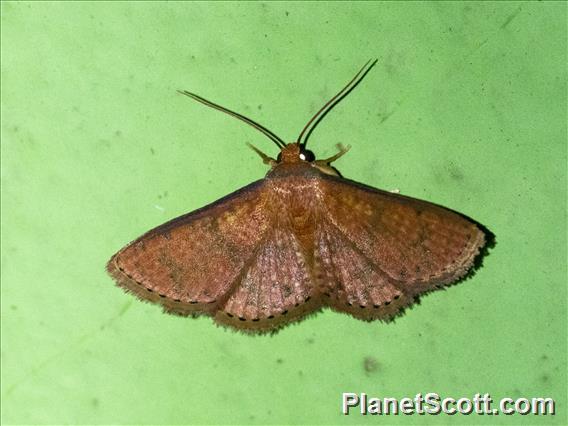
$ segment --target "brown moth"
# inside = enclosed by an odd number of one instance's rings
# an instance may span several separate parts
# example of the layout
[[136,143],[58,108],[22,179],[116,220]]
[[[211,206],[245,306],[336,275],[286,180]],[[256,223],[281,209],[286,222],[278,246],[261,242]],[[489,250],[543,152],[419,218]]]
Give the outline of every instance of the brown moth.
[[250,332],[273,331],[324,307],[349,314],[361,320],[389,319],[414,302],[419,295],[459,280],[472,268],[474,260],[485,244],[485,232],[473,221],[457,213],[431,203],[376,189],[342,178],[330,164],[348,151],[342,146],[337,154],[325,160],[315,160],[306,147],[308,138],[321,119],[360,82],[376,62],[369,61],[350,82],[313,117],[302,131],[296,142],[287,144],[272,132],[252,120],[186,91],[180,93],[244,121],[269,137],[281,149],[277,159],[273,159],[251,146],[271,168],[265,177],[205,207],[172,220],[146,233],[123,248],[110,259],[106,268],[120,287],[144,300],[160,304],[166,312],[182,315],[209,315],[219,324]]

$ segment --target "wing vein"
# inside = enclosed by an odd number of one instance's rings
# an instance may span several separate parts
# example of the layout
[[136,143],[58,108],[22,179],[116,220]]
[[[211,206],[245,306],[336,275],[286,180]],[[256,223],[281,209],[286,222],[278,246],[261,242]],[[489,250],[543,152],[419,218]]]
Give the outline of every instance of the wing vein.
[[390,282],[399,290],[403,293],[404,289],[398,285],[403,283],[391,276],[366,254],[351,240],[343,230],[332,221],[327,220],[326,222],[330,224],[341,234],[354,250],[358,253],[369,262],[370,266],[373,267],[376,273],[387,277]]
[[234,293],[238,288],[244,277],[249,270],[252,264],[257,258],[260,250],[268,238],[269,232],[266,233],[256,246],[255,248],[247,260],[244,262],[240,272],[231,283],[228,287],[228,289],[220,299],[218,305],[217,303],[218,310],[224,308],[227,302]]

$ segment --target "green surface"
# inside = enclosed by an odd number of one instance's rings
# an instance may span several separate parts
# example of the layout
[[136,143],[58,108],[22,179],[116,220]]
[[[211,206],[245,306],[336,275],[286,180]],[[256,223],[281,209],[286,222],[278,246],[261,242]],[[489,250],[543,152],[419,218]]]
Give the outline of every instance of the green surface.
[[[566,423],[566,18],[566,3],[113,3],[2,3],[2,423],[66,424],[279,423],[458,423],[463,424]],[[393,324],[367,323],[327,311],[269,337],[250,337],[215,327],[209,319],[175,318],[118,290],[104,271],[104,263],[116,250],[145,231],[169,219],[199,207],[262,177],[267,169],[244,143],[248,141],[275,156],[275,147],[259,133],[238,122],[175,93],[176,88],[192,90],[256,119],[287,140],[293,140],[309,117],[354,74],[367,59],[377,57],[379,63],[356,90],[326,118],[311,138],[311,147],[320,158],[334,153],[336,142],[352,144],[352,151],[335,164],[347,178],[440,203],[473,217],[495,233],[498,243],[473,279],[427,297]],[[340,414],[341,392],[366,392],[373,396],[412,397],[420,391],[456,397],[488,392],[494,398],[548,396],[557,399],[557,416],[395,416],[379,418]],[[374,358],[377,368],[366,372],[364,358]]]

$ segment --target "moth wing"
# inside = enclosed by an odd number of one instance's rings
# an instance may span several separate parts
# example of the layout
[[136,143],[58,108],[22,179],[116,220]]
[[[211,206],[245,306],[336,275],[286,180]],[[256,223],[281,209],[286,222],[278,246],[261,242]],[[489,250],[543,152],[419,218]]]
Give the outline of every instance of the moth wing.
[[411,303],[416,295],[456,281],[465,275],[473,265],[474,259],[485,243],[485,235],[472,221],[454,212],[431,203],[379,190],[343,179],[325,176],[320,183],[324,209],[323,220],[316,233],[316,243],[321,273],[327,274],[322,282],[335,283],[326,291],[331,297],[329,304],[334,308],[365,318],[379,318],[392,316],[402,307]]
[[313,278],[304,253],[296,235],[286,221],[274,220],[273,228],[266,233],[256,252],[245,267],[237,285],[222,308],[217,313],[215,320],[219,323],[247,331],[268,331],[277,329],[312,312],[321,306],[319,299],[314,296]]
[[270,225],[270,218],[266,216],[263,180],[259,180],[205,207],[172,220],[148,232],[116,253],[107,264],[107,269],[119,286],[145,300],[161,304],[166,311],[183,315],[195,313],[212,313],[223,303],[239,280],[245,266],[254,253]]
[[330,222],[322,221],[318,226],[315,235],[314,269],[323,303],[338,311],[349,313],[358,318],[365,319],[387,318],[392,316],[402,307],[411,303],[412,299],[411,295],[404,293],[396,280],[392,278],[358,249],[357,245],[346,236]]

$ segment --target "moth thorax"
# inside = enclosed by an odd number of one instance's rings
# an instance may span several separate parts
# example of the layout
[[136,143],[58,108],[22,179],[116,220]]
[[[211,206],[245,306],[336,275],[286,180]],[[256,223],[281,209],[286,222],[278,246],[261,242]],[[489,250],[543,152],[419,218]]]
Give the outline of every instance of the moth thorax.
[[316,211],[315,207],[312,203],[313,199],[306,198],[305,203],[301,204],[297,203],[292,203],[288,205],[288,219],[290,224],[295,230],[297,232],[301,234],[306,233],[310,233],[314,225],[315,215]]

